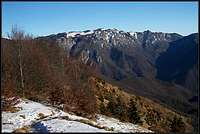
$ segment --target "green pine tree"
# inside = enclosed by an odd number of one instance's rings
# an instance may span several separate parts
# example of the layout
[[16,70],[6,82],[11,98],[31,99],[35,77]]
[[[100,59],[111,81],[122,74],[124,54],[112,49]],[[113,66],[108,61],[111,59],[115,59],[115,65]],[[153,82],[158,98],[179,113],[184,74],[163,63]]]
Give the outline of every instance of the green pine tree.
[[105,114],[106,110],[105,106],[104,105],[102,101],[100,104],[100,112],[101,114]]
[[185,131],[185,127],[184,122],[183,122],[181,117],[177,118],[179,117],[175,116],[174,117],[170,125],[171,131],[172,132],[184,132]]
[[108,111],[113,114],[114,113],[115,103],[112,96],[110,94],[109,98],[109,102],[107,106]]
[[126,118],[127,109],[126,105],[120,95],[119,97],[117,97],[116,101],[116,105],[114,111],[115,116],[116,116],[121,120],[125,120]]
[[128,113],[129,121],[135,124],[140,123],[141,123],[140,116],[139,116],[135,102],[134,103],[133,99],[131,99],[129,105],[128,109]]

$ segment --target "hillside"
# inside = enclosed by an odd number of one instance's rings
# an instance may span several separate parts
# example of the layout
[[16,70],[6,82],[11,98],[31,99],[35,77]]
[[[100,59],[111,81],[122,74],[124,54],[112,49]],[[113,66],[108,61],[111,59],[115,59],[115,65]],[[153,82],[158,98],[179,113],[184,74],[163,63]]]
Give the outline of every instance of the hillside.
[[187,88],[193,93],[197,93],[198,89],[197,84],[198,76],[197,76],[198,50],[198,35],[199,34],[195,33],[170,43],[169,48],[163,53],[159,56],[156,62],[157,72],[157,78],[168,81],[173,81],[178,84],[182,85]]
[[[41,102],[42,104],[25,99],[15,99],[15,97],[9,99],[14,103],[15,102],[17,103],[12,107],[10,111],[3,111],[2,116],[2,132],[65,132],[111,132],[109,131],[118,132],[166,132],[170,132],[170,125],[172,121],[175,116],[183,118],[185,132],[191,132],[194,130],[190,124],[191,121],[189,117],[183,116],[178,113],[172,109],[163,106],[153,101],[143,97],[127,93],[118,87],[110,84],[101,79],[97,78],[91,78],[92,83],[94,84],[93,86],[97,100],[97,104],[100,111],[95,116],[95,118],[90,118],[77,116],[78,112],[69,112],[67,113],[61,110],[66,110],[61,106],[64,104],[57,105],[53,105],[44,101]],[[119,97],[123,100],[121,101],[127,105],[123,108],[128,107],[129,100],[132,99],[136,102],[136,106],[140,117],[142,122],[138,124],[130,124],[122,114],[121,118],[116,115],[111,114],[106,112],[102,113],[101,108],[99,108],[101,103],[106,107],[110,101],[110,95],[114,99]],[[114,119],[115,118],[119,118],[121,121]],[[100,114],[105,114],[101,116]],[[107,116],[112,116],[112,118]]]
[[[191,100],[196,94],[185,87],[177,84],[156,79],[156,60],[171,47],[170,42],[175,42],[185,38],[177,34],[154,33],[147,31],[140,33],[130,33],[113,29],[102,30],[101,28],[93,31],[73,32],[57,34],[33,39],[21,31],[14,31],[11,35],[11,39],[1,39],[1,46],[2,66],[1,70],[2,100],[2,111],[7,112],[3,116],[8,119],[9,113],[16,110],[12,100],[8,99],[14,97],[25,98],[32,101],[48,105],[61,110],[67,113],[73,113],[77,116],[80,116],[91,120],[95,120],[97,114],[106,115],[108,119],[112,117],[124,123],[133,123],[155,132],[191,132],[196,131],[197,124],[197,103]],[[45,123],[49,125],[53,122],[60,123],[57,119]],[[125,128],[129,129],[129,124],[122,124]],[[91,128],[91,131],[101,131],[95,128]],[[89,126],[80,126],[85,130]],[[75,124],[83,125],[76,122]],[[193,70],[191,74],[193,77]],[[16,123],[18,121],[12,120]]]
[[[117,98],[120,98],[122,102],[126,105],[121,107],[126,110],[131,99],[135,102],[136,102],[136,106],[140,117],[141,117],[142,122],[141,124],[142,126],[155,132],[169,132],[170,130],[170,124],[175,116],[181,117],[184,120],[186,133],[187,132],[189,132],[193,131],[193,127],[191,125],[191,120],[189,116],[183,116],[183,113],[180,113],[171,107],[167,107],[166,105],[156,102],[144,97],[132,94],[130,94],[126,92],[122,89],[118,87],[108,83],[101,79],[97,78],[92,78],[95,84],[95,86],[94,86],[96,90],[95,92],[97,99],[98,104],[101,105],[102,102],[104,106],[108,106],[111,97],[113,100],[117,100]],[[127,114],[125,110],[123,114],[122,116],[121,114],[121,119],[125,119],[126,114]],[[112,115],[116,118],[118,116]],[[105,114],[106,112],[107,111],[102,112]]]
[[[65,33],[67,32],[36,38],[39,40],[47,40],[56,41],[58,45],[65,49],[65,52],[68,57],[79,58],[84,63],[91,66],[95,64],[99,71],[104,77],[103,78],[113,84],[116,84],[127,91],[127,92],[143,96],[165,104],[187,114],[193,109],[196,109],[196,105],[194,105],[188,101],[190,99],[197,94],[197,71],[197,51],[198,45],[197,34],[193,34],[186,37],[176,33],[152,32],[148,30],[143,32],[128,32],[116,29],[95,29],[97,30],[76,31]],[[177,49],[177,51],[173,51]]]
[[2,115],[2,132],[5,133],[13,133],[11,132],[18,133],[48,133],[71,132],[141,132],[146,132],[150,133],[153,132],[149,130],[134,124],[127,123],[123,123],[119,121],[116,119],[101,115],[97,115],[95,121],[75,115],[71,113],[67,113],[63,111],[50,106],[46,106],[42,104],[25,99],[18,99],[18,104],[14,106],[16,107],[16,111],[11,112],[13,113],[7,112],[3,112]]

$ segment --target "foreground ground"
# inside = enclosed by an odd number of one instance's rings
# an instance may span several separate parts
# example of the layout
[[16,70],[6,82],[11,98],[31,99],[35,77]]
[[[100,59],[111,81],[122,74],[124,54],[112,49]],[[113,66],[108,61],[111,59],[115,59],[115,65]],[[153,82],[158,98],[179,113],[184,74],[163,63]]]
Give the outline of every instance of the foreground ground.
[[20,99],[18,104],[15,107],[18,109],[14,112],[2,112],[2,132],[57,132],[148,132],[146,133],[153,132],[149,130],[138,125],[127,123],[120,122],[119,120],[102,115],[97,115],[95,121],[89,119],[74,115],[73,113],[67,113],[50,106],[46,106],[42,104],[28,100],[24,99]]

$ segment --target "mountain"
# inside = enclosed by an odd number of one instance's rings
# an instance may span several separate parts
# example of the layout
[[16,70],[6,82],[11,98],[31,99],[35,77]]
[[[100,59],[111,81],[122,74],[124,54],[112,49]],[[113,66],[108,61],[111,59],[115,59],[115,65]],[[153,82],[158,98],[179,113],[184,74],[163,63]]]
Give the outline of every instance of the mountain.
[[[79,116],[95,119],[95,115],[100,113],[109,116],[125,121],[143,125],[146,128],[156,132],[183,131],[187,132],[196,131],[198,125],[197,102],[198,98],[193,90],[191,90],[185,86],[175,82],[158,78],[159,69],[163,71],[158,64],[159,59],[168,52],[173,42],[178,42],[186,37],[173,33],[166,33],[146,31],[142,32],[126,32],[115,29],[97,29],[92,31],[88,30],[84,31],[76,32],[61,33],[44,37],[40,37],[35,39],[27,38],[20,40],[20,44],[15,40],[10,40],[2,39],[1,49],[2,55],[2,95],[3,93],[2,101],[3,111],[12,111],[16,113],[18,110],[14,106],[15,102],[11,100],[17,96],[53,106],[63,110],[66,112],[71,112]],[[190,71],[188,77],[191,77],[195,71]],[[23,115],[20,115],[20,118],[27,118]],[[176,67],[181,71],[182,69]]]
[[[190,47],[189,43],[195,44],[194,41],[197,36],[192,35],[187,37],[182,36],[176,33],[172,33],[152,32],[148,30],[143,32],[127,32],[116,29],[97,29],[95,30],[90,30],[75,32],[61,33],[44,37],[40,37],[37,39],[45,39],[57,41],[58,44],[65,49],[66,54],[70,57],[76,58],[80,58],[85,64],[90,65],[96,64],[100,72],[106,80],[126,89],[128,92],[138,94],[171,106],[179,110],[186,113],[191,110],[192,105],[188,100],[198,93],[193,88],[197,86],[197,81],[188,82],[188,79],[196,79],[197,74],[197,49],[194,44],[190,50],[186,47]],[[174,64],[179,61],[178,57],[185,59],[186,62],[196,61],[196,63],[190,63],[193,65],[183,66],[186,63]],[[176,80],[176,82],[174,83],[166,79],[173,74],[172,80]],[[176,46],[180,52],[174,52],[172,46]],[[173,59],[170,67],[173,68],[166,71],[169,63],[171,63],[170,59]],[[189,55],[186,60],[183,56],[188,50]],[[177,67],[179,69],[179,73],[173,76]],[[171,56],[164,56],[169,55]]]
[[59,44],[64,47],[68,55],[73,57],[77,57],[81,56],[82,60],[86,63],[88,63],[91,61],[98,63],[100,67],[102,73],[107,76],[116,80],[120,80],[128,76],[144,76],[146,77],[155,76],[155,69],[152,64],[154,64],[156,56],[163,51],[168,47],[168,42],[173,41],[182,37],[182,36],[174,33],[170,34],[161,33],[155,33],[148,31],[132,33],[133,32],[128,32],[120,31],[116,29],[97,29],[93,31],[87,30],[82,32],[78,32],[60,33],[56,35],[51,35],[44,38],[56,40]]
[[159,56],[156,62],[157,74],[157,78],[162,80],[171,81],[172,81],[185,87],[191,90],[195,93],[197,93],[198,89],[197,85],[198,79],[197,73],[198,71],[198,65],[197,67],[198,61],[198,34],[196,33],[197,34],[192,34],[175,41],[171,42],[169,48]]

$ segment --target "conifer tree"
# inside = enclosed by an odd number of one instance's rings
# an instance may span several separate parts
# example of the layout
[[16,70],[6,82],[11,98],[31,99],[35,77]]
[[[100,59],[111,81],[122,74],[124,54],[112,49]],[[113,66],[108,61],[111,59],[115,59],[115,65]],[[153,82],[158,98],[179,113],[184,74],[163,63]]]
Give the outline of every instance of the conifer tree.
[[108,102],[107,108],[110,113],[114,113],[115,103],[112,96],[110,94],[109,100],[109,104]]
[[142,122],[140,120],[140,116],[139,116],[135,102],[134,103],[133,99],[131,99],[129,105],[128,109],[128,113],[129,121],[135,124]]
[[119,117],[120,120],[125,120],[126,116],[126,112],[127,110],[126,105],[123,100],[121,96],[117,97],[116,101],[116,105],[114,110],[114,114],[118,117]]
[[106,110],[105,106],[104,105],[102,101],[100,104],[100,112],[101,114],[105,114]]
[[170,125],[171,131],[172,132],[184,132],[185,131],[184,126],[185,126],[183,120],[182,122],[182,118],[180,116],[179,118],[176,116],[175,115]]

